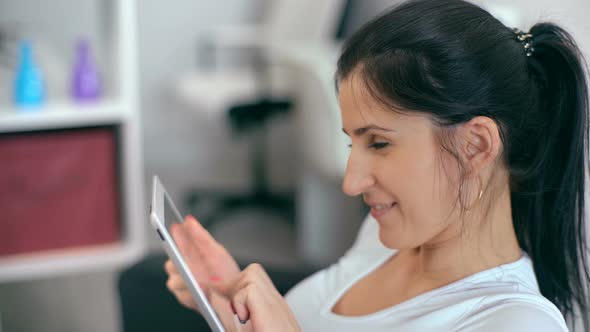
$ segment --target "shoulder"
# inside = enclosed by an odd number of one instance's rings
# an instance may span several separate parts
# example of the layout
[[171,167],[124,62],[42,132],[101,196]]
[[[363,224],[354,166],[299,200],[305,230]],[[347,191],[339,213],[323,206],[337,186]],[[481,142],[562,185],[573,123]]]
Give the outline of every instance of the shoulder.
[[515,262],[502,265],[473,276],[470,282],[464,283],[464,295],[459,299],[470,305],[468,310],[459,322],[459,326],[465,327],[464,331],[497,331],[518,332],[527,331],[554,332],[568,331],[563,315],[555,305],[541,294],[535,276],[532,261],[523,251],[523,257]]
[[465,330],[480,331],[493,331],[516,332],[528,331],[549,332],[563,332],[568,330],[562,315],[553,305],[542,302],[519,300],[511,300],[507,301],[503,301],[479,313],[469,324],[472,328],[468,328]]

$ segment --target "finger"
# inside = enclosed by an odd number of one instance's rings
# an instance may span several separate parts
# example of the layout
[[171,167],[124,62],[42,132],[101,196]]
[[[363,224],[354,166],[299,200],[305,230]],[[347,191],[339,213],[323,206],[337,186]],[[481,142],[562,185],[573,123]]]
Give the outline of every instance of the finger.
[[186,307],[193,309],[198,311],[198,309],[195,301],[190,292],[183,292],[175,294],[175,295],[178,301],[179,302]]
[[249,265],[248,265],[246,269],[245,270],[249,271],[246,273],[249,273],[253,275],[253,280],[257,280],[270,284],[274,286],[274,285],[271,279],[261,264],[257,263],[253,263]]
[[248,285],[238,290],[231,298],[231,304],[234,311],[238,317],[239,321],[244,325],[250,318],[250,313],[248,307],[248,301],[251,301],[251,297],[255,292],[255,284],[248,284]]
[[185,243],[187,239],[186,231],[182,225],[183,224],[174,223],[169,226],[169,231],[172,236],[173,239],[176,243],[178,245]]
[[238,292],[242,289],[246,287],[250,284],[258,281],[259,280],[264,280],[262,275],[260,271],[263,268],[258,264],[250,264],[236,277],[232,279],[226,280],[221,280],[216,282],[217,290],[223,293],[226,297],[232,298]]
[[265,270],[262,265],[256,263],[255,266],[256,272],[259,277],[260,285],[261,290],[264,291],[265,295],[271,297],[278,296],[282,297],[282,296],[276,287],[273,281]]
[[192,239],[195,246],[200,249],[206,251],[217,244],[217,242],[205,228],[192,216],[187,216],[183,225],[187,233],[188,237]]
[[165,271],[170,275],[178,274],[178,272],[173,262],[169,259],[165,262],[164,267]]
[[281,296],[276,289],[269,276],[261,265],[256,263],[251,264],[242,271],[239,276],[231,285],[227,285],[227,295],[231,300],[233,309],[242,324],[252,319],[252,310],[256,310],[255,308],[259,307],[270,299]]
[[250,277],[245,269],[236,276],[232,278],[226,279],[217,278],[212,280],[217,280],[211,283],[215,284],[216,291],[229,298],[230,298],[237,292],[242,288],[246,286]]
[[178,233],[184,232],[186,232],[185,231],[179,223],[172,223],[169,227],[170,234],[171,234],[175,241],[177,240],[176,238],[177,236],[181,236],[182,235]]
[[194,247],[189,235],[184,227],[180,224],[172,224],[171,227],[171,233],[174,240],[181,253],[186,259],[187,261],[191,261],[194,256]]
[[226,297],[214,291],[210,292],[210,301],[211,305],[224,326],[228,332],[239,331],[241,330],[234,317],[235,317],[229,301]]
[[188,289],[187,285],[186,284],[182,278],[178,275],[173,275],[168,278],[168,279],[166,283],[167,288],[171,291],[173,292],[184,291]]
[[243,324],[249,320],[250,314],[247,306],[248,296],[249,292],[253,291],[254,281],[257,277],[255,273],[254,268],[249,265],[236,279],[231,282],[223,283],[220,289],[225,292],[226,296],[230,299],[233,312],[235,313],[241,323]]
[[272,296],[278,294],[280,295],[273,282],[268,275],[265,270],[259,263],[254,263],[247,266],[243,271],[241,275],[241,281],[234,283],[233,287],[228,292],[228,294],[235,293],[240,289],[250,284],[257,284],[260,291],[267,295]]

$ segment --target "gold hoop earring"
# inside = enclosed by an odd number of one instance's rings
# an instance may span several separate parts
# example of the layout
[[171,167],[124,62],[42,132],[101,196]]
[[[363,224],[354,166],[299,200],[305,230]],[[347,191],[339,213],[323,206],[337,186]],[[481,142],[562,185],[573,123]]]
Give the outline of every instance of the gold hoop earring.
[[[478,181],[480,190],[478,196],[478,198],[469,206],[463,206],[463,207],[466,211],[470,211],[481,199],[483,195],[484,190],[483,185],[483,183],[480,177],[478,177]],[[463,183],[461,183],[459,190],[460,193],[459,193],[461,196],[463,185]]]

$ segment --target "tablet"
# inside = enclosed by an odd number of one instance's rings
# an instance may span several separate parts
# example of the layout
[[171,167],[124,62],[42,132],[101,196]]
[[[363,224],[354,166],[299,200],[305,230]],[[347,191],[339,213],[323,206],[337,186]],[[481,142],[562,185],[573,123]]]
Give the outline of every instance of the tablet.
[[165,250],[186,283],[201,313],[208,323],[213,332],[226,332],[219,318],[196,280],[192,274],[179,249],[169,231],[171,225],[175,223],[182,223],[184,220],[160,181],[156,174],[153,179],[152,200],[150,210],[150,217],[151,223],[157,234],[161,240]]

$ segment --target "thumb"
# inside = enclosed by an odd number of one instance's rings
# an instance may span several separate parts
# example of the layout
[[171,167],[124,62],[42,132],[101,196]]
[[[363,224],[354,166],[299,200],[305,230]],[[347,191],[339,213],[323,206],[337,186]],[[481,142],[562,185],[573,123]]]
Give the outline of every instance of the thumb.
[[237,277],[229,281],[225,281],[221,280],[217,282],[216,286],[216,290],[227,299],[230,303],[230,307],[232,311],[237,317],[241,324],[245,324],[249,320],[250,314],[249,310],[247,306],[248,298],[248,292],[240,286],[240,279],[241,278]]

